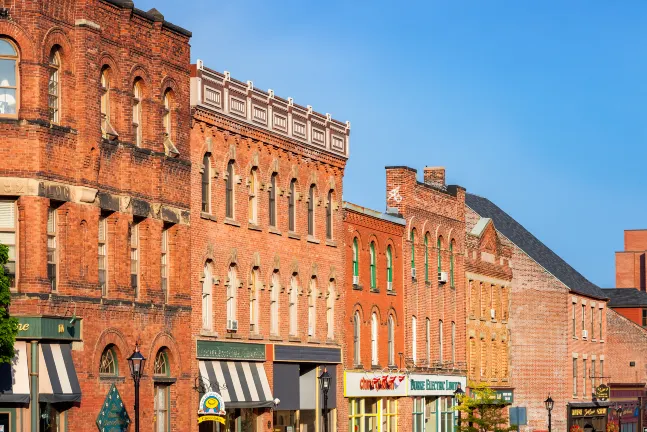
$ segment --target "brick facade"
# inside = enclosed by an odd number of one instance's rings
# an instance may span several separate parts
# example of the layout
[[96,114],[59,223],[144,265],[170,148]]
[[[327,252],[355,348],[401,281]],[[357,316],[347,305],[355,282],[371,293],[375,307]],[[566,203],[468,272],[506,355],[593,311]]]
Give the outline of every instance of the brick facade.
[[616,288],[636,288],[642,291],[647,290],[647,268],[646,264],[647,248],[647,230],[625,230],[624,235],[624,251],[620,251],[616,252]]
[[[141,385],[141,423],[155,424],[153,368],[158,351],[165,351],[169,362],[169,398],[170,430],[188,430],[189,415],[177,402],[191,387],[188,353],[181,348],[190,342],[190,328],[186,325],[191,314],[190,287],[181,270],[188,266],[188,191],[190,168],[188,149],[189,33],[165,21],[159,13],[135,10],[129,2],[56,0],[48,2],[26,1],[9,4],[9,19],[0,19],[0,37],[14,45],[19,54],[19,112],[0,118],[0,199],[15,209],[16,268],[11,311],[14,316],[54,316],[69,320],[75,315],[81,322],[81,340],[72,344],[72,355],[83,397],[78,405],[52,403],[51,421],[68,430],[92,430],[111,384],[117,387],[133,420],[133,385],[126,360],[139,340],[142,352],[149,361]],[[110,118],[118,136],[111,140],[102,139],[100,108],[102,93],[100,77],[104,69],[110,68]],[[133,84],[139,78],[143,85],[143,140],[140,147],[134,146],[132,122]],[[173,139],[181,154],[176,159],[165,156],[162,95],[169,90],[175,96],[169,107]],[[48,106],[49,57],[54,52],[58,59],[58,117],[50,117]],[[139,225],[138,295],[131,282],[131,236],[133,224]],[[102,291],[98,267],[100,218],[105,218],[106,287]],[[119,369],[113,376],[98,373],[104,348],[113,347]],[[36,430],[31,411],[35,405],[32,399],[30,407],[16,411],[15,420],[19,431]],[[161,245],[164,230],[167,242],[167,293],[163,291]]]

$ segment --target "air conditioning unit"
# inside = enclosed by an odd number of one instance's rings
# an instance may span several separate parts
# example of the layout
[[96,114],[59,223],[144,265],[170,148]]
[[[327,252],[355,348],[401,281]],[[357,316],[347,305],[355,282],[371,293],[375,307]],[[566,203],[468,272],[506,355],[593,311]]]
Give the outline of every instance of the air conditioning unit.
[[490,311],[491,317],[491,319],[495,319],[496,317],[496,313],[495,309],[491,309]]
[[392,289],[392,282],[387,282],[387,291],[392,291],[393,287]]
[[588,338],[588,330],[582,330],[582,338],[584,339]]
[[238,329],[238,321],[236,320],[227,320],[227,331],[229,331],[236,332]]
[[308,326],[308,336],[314,336],[314,330],[313,326]]
[[417,268],[413,267],[411,269],[411,277],[414,279],[416,279],[416,269]]
[[438,282],[442,284],[443,284],[447,283],[448,279],[448,273],[446,272],[438,272]]
[[358,285],[359,283],[359,277],[358,275],[354,275],[353,278],[353,283],[354,285]]

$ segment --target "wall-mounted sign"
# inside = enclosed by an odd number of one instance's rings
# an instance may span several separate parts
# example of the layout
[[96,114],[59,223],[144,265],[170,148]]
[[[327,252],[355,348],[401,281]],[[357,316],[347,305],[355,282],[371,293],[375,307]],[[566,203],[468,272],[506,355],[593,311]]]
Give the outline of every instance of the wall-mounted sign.
[[496,395],[497,393],[497,398],[501,400],[506,403],[510,404],[514,403],[513,390],[501,389],[495,389]]
[[130,424],[130,420],[123,402],[115,385],[113,383],[110,389],[103,404],[100,412],[96,420],[96,424],[101,432],[119,432],[127,430]]
[[594,407],[592,408],[571,408],[571,417],[607,417],[607,407]]
[[208,414],[225,415],[225,407],[224,402],[220,394],[216,392],[208,392],[203,395],[200,401],[199,405],[198,414]]
[[374,374],[369,372],[344,372],[344,397],[367,397],[390,396],[406,396],[408,384],[406,375],[402,374],[386,374],[379,372]]
[[76,318],[68,317],[59,318],[57,317],[34,317],[18,316],[18,331],[16,337],[18,339],[28,339],[32,340],[37,339],[65,340],[70,341],[81,341],[81,320]]
[[217,359],[240,360],[265,361],[265,345],[252,343],[229,342],[197,340],[197,358],[202,359]]
[[603,384],[602,384],[597,387],[595,391],[595,398],[601,401],[606,401],[609,399],[610,395],[610,389],[607,385]]
[[431,375],[419,374],[411,374],[409,377],[409,386],[408,395],[414,396],[437,395],[453,395],[454,391],[460,386],[462,389],[466,389],[466,377],[454,376]]

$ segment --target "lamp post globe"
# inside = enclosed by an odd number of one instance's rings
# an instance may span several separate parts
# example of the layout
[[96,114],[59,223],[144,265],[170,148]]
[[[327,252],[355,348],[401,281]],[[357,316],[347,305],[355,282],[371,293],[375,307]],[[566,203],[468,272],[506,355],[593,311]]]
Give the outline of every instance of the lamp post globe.
[[134,351],[128,359],[129,366],[132,378],[133,378],[135,389],[135,403],[134,407],[135,415],[135,432],[139,432],[139,386],[140,380],[143,374],[146,359],[139,350],[139,346],[137,342]]
[[331,380],[332,379],[329,373],[327,372],[327,368],[324,368],[324,370],[319,377],[320,387],[323,394],[323,408],[324,432],[328,432],[328,391],[330,390]]

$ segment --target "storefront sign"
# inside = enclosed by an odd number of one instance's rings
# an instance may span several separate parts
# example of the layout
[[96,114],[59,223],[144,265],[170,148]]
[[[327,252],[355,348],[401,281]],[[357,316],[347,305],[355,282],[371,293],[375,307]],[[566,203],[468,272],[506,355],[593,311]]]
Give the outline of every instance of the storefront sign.
[[200,401],[199,405],[198,414],[208,414],[225,415],[225,405],[223,400],[220,394],[216,392],[208,392],[203,395]]
[[341,363],[341,348],[331,348],[327,347],[323,348],[298,346],[278,345],[274,345],[274,360],[278,361],[306,363],[329,364]]
[[609,399],[610,395],[610,389],[607,385],[603,384],[601,384],[601,385],[597,387],[595,391],[595,398],[601,401],[606,401]]
[[498,399],[503,401],[506,403],[512,404],[514,401],[513,394],[513,390],[512,390],[495,389],[496,394]]
[[30,317],[18,316],[18,331],[16,337],[18,339],[28,339],[32,340],[37,339],[69,340],[80,340],[81,321],[75,318],[67,317],[62,318],[50,317]]
[[422,375],[424,374],[411,374],[409,377],[409,386],[408,395],[412,396],[439,395],[453,395],[454,391],[460,386],[462,389],[466,389],[466,378],[458,376]]
[[206,421],[209,421],[218,422],[224,425],[225,423],[225,418],[220,416],[212,415],[205,415],[198,417],[198,423],[202,423]]
[[265,361],[265,345],[261,344],[228,342],[197,340],[197,358],[202,359],[217,359],[240,360]]
[[128,430],[130,420],[123,402],[115,385],[113,384],[102,406],[102,409],[97,418],[96,423],[101,432],[119,432]]
[[607,416],[607,407],[594,407],[592,408],[571,408],[571,417],[590,417]]
[[344,393],[345,397],[367,397],[390,396],[406,396],[407,388],[407,377],[403,374],[386,374],[379,372],[374,374],[369,372],[368,373],[360,372],[345,372],[344,377]]

